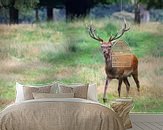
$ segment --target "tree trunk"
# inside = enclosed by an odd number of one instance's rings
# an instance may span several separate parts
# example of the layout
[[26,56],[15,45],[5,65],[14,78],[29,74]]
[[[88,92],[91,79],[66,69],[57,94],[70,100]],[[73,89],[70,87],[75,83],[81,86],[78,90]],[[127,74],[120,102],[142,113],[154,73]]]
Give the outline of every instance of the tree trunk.
[[39,22],[39,12],[37,7],[35,10],[35,14],[36,22]]
[[49,21],[53,20],[53,8],[51,7],[47,7],[47,20]]
[[18,20],[19,12],[17,8],[16,10],[16,8],[12,6],[12,7],[9,8],[9,13],[10,19],[9,23],[12,24],[18,24],[19,21]]
[[140,5],[138,0],[136,3],[135,1],[135,15],[134,22],[138,24],[142,23],[141,22],[141,16],[140,12],[141,14],[140,9]]

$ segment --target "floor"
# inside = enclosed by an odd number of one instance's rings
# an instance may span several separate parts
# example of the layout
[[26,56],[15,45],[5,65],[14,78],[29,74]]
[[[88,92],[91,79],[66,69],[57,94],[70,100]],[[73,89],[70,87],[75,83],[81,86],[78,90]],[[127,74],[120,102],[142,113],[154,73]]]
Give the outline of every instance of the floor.
[[131,118],[133,128],[127,130],[163,130],[163,114],[130,114],[130,120]]

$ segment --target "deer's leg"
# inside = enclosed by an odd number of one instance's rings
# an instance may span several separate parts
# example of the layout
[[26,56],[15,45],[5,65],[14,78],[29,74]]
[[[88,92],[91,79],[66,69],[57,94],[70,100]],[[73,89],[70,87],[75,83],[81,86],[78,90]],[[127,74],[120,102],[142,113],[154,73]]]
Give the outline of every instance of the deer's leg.
[[105,104],[107,100],[106,95],[107,90],[108,86],[110,80],[107,78],[106,79],[104,91],[103,97],[103,101]]
[[118,87],[118,92],[120,98],[121,88],[122,82],[122,78],[119,78]]
[[126,76],[124,79],[123,77],[123,82],[125,83],[126,87],[127,93],[126,97],[128,97],[130,88],[130,85],[128,80]]
[[139,93],[140,89],[140,86],[138,78],[138,74],[136,73],[137,74],[132,74],[134,80],[137,86],[137,90]]
[[126,76],[126,80],[129,87],[130,87],[130,84],[127,77]]

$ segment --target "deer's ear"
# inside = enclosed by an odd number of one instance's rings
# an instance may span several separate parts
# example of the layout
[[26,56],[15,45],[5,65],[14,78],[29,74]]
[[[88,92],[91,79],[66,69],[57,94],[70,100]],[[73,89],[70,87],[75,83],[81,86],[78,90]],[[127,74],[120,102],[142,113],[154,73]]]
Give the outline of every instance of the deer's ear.
[[109,39],[109,42],[111,42],[112,38],[112,34]]
[[114,41],[111,41],[112,46],[114,46],[116,44],[116,40],[112,40]]

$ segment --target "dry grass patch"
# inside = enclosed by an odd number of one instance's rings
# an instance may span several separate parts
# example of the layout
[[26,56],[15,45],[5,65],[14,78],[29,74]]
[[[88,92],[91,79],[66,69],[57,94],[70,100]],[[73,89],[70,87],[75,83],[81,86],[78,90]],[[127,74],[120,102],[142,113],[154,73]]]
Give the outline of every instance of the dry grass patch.
[[[139,71],[140,89],[140,95],[138,95],[136,85],[132,77],[128,77],[130,78],[128,79],[131,85],[130,92],[130,96],[134,97],[143,96],[148,96],[156,98],[163,98],[163,63],[163,59],[162,57],[158,58],[154,57],[147,57],[139,60]],[[108,93],[113,94],[118,96],[117,87],[118,89],[118,81],[116,80],[112,80],[109,85],[108,92]],[[105,79],[103,79],[103,83],[100,82],[98,89],[98,93],[100,94],[104,92],[103,91],[105,83]],[[125,96],[126,94],[126,87],[123,83],[122,85],[122,93],[121,91],[122,96]],[[100,72],[103,72],[104,74],[104,70]]]

